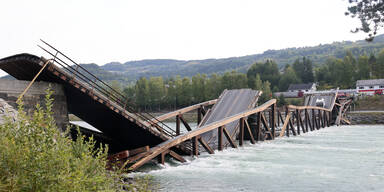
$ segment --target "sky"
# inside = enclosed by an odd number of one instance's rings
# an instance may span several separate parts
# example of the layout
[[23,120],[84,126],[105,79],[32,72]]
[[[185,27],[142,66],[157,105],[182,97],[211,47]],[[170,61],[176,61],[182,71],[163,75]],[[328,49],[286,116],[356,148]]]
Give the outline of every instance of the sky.
[[39,56],[47,56],[37,46],[41,38],[48,42],[79,63],[94,63],[101,65],[111,62],[124,62],[133,60],[152,59],[180,59],[185,60],[232,57],[261,53],[269,49],[280,49],[294,47],[312,46],[346,40],[357,40],[366,38],[365,34],[354,34],[350,31],[359,25],[358,20],[343,15],[348,5],[348,0],[216,0],[67,0],[1,0],[0,5],[0,58],[20,53],[30,53]]

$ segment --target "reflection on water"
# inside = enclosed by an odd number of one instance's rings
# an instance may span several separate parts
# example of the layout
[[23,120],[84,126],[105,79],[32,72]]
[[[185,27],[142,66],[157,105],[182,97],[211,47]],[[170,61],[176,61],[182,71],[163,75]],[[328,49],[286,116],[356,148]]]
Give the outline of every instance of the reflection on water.
[[151,174],[160,191],[384,191],[384,126],[375,126],[348,126],[332,127],[294,137],[278,139],[253,145],[249,143],[239,149],[228,149],[221,152],[215,151],[215,155],[202,154],[197,158],[186,157],[189,161],[183,164],[169,159],[164,168],[159,165],[146,166],[147,173],[135,173],[140,175]]

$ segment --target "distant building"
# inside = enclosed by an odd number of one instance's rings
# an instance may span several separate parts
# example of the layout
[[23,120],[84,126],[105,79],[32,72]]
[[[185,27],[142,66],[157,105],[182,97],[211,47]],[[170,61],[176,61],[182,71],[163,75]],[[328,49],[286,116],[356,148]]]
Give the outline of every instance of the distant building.
[[356,89],[358,93],[362,93],[370,95],[378,94],[382,94],[384,89],[384,79],[371,79],[369,80],[358,80],[356,83]]
[[316,91],[316,84],[314,83],[308,83],[304,84],[290,84],[288,90],[288,92],[301,92],[305,93],[309,92]]

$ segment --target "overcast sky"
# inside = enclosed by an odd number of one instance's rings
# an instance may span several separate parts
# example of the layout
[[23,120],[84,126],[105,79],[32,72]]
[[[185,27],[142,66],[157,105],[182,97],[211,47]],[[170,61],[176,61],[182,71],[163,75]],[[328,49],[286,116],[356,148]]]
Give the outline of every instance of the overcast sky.
[[313,46],[338,41],[363,39],[365,34],[353,34],[349,31],[358,25],[358,21],[343,15],[347,8],[347,0],[217,0],[74,0],[1,0],[0,5],[0,58],[23,52],[31,53],[40,56],[45,55],[37,46],[40,38],[50,43],[80,63],[96,63],[100,65],[113,61],[124,62],[132,60],[170,58],[187,60],[194,59],[220,58],[261,53],[269,49],[279,49],[293,47]]

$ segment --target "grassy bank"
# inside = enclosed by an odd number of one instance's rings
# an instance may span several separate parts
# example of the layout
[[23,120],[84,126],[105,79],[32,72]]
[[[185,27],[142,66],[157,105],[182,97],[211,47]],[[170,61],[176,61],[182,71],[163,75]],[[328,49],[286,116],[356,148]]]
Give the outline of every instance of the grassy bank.
[[355,110],[357,111],[361,111],[368,110],[377,111],[384,110],[384,95],[377,95],[373,96],[367,96],[363,98],[358,99],[355,103]]

